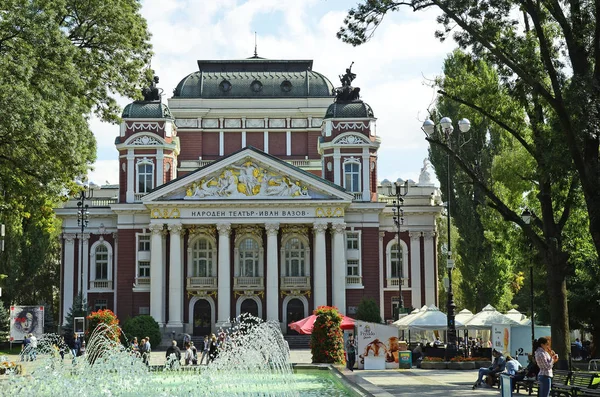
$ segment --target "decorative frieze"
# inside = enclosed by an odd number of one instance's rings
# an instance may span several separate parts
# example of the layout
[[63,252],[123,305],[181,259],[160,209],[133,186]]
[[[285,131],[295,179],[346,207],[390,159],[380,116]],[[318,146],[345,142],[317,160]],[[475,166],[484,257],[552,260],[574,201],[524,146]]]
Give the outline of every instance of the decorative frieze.
[[195,226],[191,226],[187,227],[189,235],[197,235],[202,234],[210,236],[214,236],[216,233],[216,228],[212,225],[203,226],[199,226],[193,225]]
[[246,128],[263,128],[265,127],[265,123],[264,119],[246,119]]
[[161,219],[165,219],[174,218],[172,219],[180,218],[180,212],[178,208],[151,208],[150,213],[151,211],[151,218],[156,219],[163,218]]
[[188,128],[197,128],[198,126],[198,119],[177,119],[176,121],[176,125],[177,127]]
[[369,127],[369,123],[361,122],[352,122],[341,121],[337,122],[333,122],[332,125],[333,129],[342,130],[362,130],[360,131],[367,130]]
[[218,128],[219,126],[219,120],[217,119],[203,119],[202,122],[202,127],[205,128]]
[[144,135],[144,136],[139,137],[131,142],[131,145],[144,146],[150,146],[161,145],[161,142],[156,139],[153,137],[148,136]]
[[290,234],[294,234],[303,236],[307,236],[308,234],[308,227],[304,225],[287,225],[283,227],[282,228],[282,233],[285,235]]
[[164,123],[152,122],[135,122],[131,123],[127,123],[127,127],[134,132],[142,131],[165,132],[165,127]]
[[262,241],[262,228],[256,225],[240,225],[235,228],[236,234],[236,246],[238,245],[239,241],[238,241],[241,237],[249,235],[256,237],[257,241]]
[[285,128],[286,124],[285,119],[270,119],[269,122],[269,127],[274,128]]
[[336,141],[334,143],[342,145],[354,145],[369,144],[370,142],[365,138],[358,135],[347,135],[342,137]]
[[317,207],[316,210],[315,215],[320,218],[323,217],[343,217],[344,215],[344,209],[341,207]]
[[323,119],[321,118],[312,118],[312,122],[311,127],[321,127],[322,123],[323,123]]
[[291,126],[294,128],[298,128],[307,127],[308,125],[307,119],[292,119],[291,122]]
[[224,126],[227,128],[241,128],[241,120],[239,119],[225,119],[224,122]]

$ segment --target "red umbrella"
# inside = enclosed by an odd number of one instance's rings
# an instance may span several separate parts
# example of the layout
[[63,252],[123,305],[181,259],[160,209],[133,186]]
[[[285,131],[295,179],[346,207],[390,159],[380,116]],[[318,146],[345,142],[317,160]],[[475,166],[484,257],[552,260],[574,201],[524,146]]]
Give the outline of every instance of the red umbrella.
[[[289,327],[293,330],[301,334],[311,334],[313,329],[315,320],[318,317],[314,314],[310,316],[295,322],[289,324]],[[354,328],[355,320],[349,317],[342,315],[341,330],[353,330]]]

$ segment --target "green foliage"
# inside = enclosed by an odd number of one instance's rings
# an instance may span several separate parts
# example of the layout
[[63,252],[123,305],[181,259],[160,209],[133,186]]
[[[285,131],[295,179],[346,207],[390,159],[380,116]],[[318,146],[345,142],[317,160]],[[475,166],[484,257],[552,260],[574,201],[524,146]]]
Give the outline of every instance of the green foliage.
[[57,306],[60,249],[58,242],[59,229],[52,210],[59,202],[58,198],[75,177],[86,174],[95,157],[96,143],[88,122],[92,112],[105,121],[118,121],[119,110],[115,100],[116,95],[139,97],[137,89],[145,78],[145,69],[151,53],[146,23],[140,14],[140,2],[136,0],[108,0],[99,2],[78,0],[5,0],[0,5],[0,106],[0,208],[3,223],[7,225],[6,250],[0,257],[0,273],[7,274],[9,279],[5,287],[5,299],[11,303],[37,304],[50,301]]
[[9,310],[5,307],[3,302],[0,299],[0,341],[2,342],[7,341],[10,330],[10,315]]
[[380,314],[380,309],[375,299],[373,298],[362,298],[358,306],[356,315],[356,319],[368,322],[381,323],[382,321]]
[[341,328],[342,317],[336,307],[320,306],[313,313],[318,316],[315,321],[310,343],[313,363],[345,364],[344,347],[343,334]]
[[148,315],[140,315],[126,320],[122,326],[124,335],[127,339],[125,343],[129,343],[134,337],[138,337],[138,341],[147,336],[150,337],[151,346],[154,348],[160,344],[162,337],[159,326],[152,316]]

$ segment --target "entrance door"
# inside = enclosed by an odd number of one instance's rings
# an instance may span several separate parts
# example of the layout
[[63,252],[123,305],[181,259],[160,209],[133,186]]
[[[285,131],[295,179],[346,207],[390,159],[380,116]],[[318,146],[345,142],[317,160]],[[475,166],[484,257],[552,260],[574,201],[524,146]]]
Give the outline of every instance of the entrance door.
[[245,299],[241,304],[240,310],[240,314],[245,313],[247,313],[255,317],[259,317],[258,312],[258,306],[257,302],[252,299]]
[[194,304],[193,326],[194,324],[193,334],[197,336],[203,336],[211,334],[211,307],[208,301],[204,299],[200,299]]
[[[289,324],[293,322],[298,321],[304,318],[304,305],[302,301],[298,299],[291,299],[287,305],[287,323]],[[295,331],[288,327],[287,330],[287,335],[299,335],[299,333]]]

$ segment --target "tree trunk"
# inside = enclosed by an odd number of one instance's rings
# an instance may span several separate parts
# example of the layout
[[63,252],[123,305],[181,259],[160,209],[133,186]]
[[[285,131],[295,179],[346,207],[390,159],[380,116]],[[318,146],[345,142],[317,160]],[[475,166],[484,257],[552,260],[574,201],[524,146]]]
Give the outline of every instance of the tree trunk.
[[570,352],[570,334],[568,316],[567,289],[566,284],[566,271],[568,264],[567,260],[568,255],[562,252],[552,249],[548,249],[545,254],[547,273],[547,285],[549,298],[551,319],[551,344],[552,348],[560,357],[555,369],[568,369],[568,360]]

